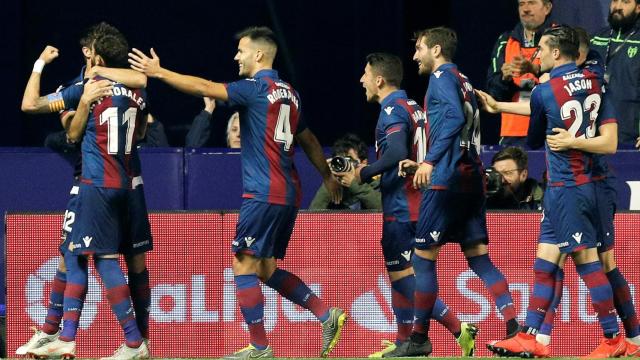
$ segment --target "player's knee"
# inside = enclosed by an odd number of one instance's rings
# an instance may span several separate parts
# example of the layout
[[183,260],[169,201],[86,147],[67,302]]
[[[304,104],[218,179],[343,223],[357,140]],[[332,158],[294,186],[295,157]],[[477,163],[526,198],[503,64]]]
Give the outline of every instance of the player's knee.
[[232,263],[232,267],[234,275],[238,275],[257,274],[258,270],[258,259],[250,255],[237,253],[234,257]]
[[603,252],[598,254],[603,267],[603,272],[607,273],[615,269],[616,269],[617,265],[616,264],[614,255],[613,250],[608,250],[610,251]]
[[488,253],[488,248],[486,244],[482,243],[475,243],[477,244],[467,245],[463,246],[462,250],[464,255],[467,259],[478,256],[484,255]]
[[60,272],[65,273],[67,272],[65,261],[63,256],[60,256],[59,258],[59,262],[57,270]]
[[142,254],[130,255],[126,256],[125,259],[127,266],[128,272],[137,274],[143,272],[146,268],[146,258],[145,253],[140,253]]
[[276,262],[274,258],[269,258],[265,259],[260,259],[258,264],[257,275],[261,281],[265,282],[271,278],[277,267]]

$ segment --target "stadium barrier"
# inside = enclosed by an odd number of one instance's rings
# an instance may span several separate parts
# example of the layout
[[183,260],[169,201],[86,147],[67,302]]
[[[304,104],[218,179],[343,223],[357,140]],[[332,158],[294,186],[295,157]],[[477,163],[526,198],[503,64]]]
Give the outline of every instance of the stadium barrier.
[[[219,357],[246,345],[249,336],[236,303],[231,265],[230,242],[234,235],[237,212],[169,212],[150,214],[155,250],[148,255],[152,292],[150,342],[153,356],[167,358]],[[395,326],[390,305],[391,291],[385,272],[379,243],[382,219],[379,213],[344,213],[302,212],[298,217],[287,255],[281,266],[298,274],[328,304],[345,308],[352,316],[332,357],[362,357],[379,349],[381,339],[393,339]],[[62,219],[62,214],[9,213],[6,218],[7,292],[7,347],[9,356],[32,335],[28,327],[42,325],[45,316],[49,293],[57,262],[57,245]],[[491,257],[508,279],[520,320],[524,318],[533,281],[532,268],[541,213],[488,213]],[[503,338],[505,331],[503,322],[482,282],[468,268],[456,245],[447,245],[440,255],[439,268],[440,295],[461,320],[478,324],[480,328],[477,345],[477,355],[486,356],[485,342]],[[602,335],[586,289],[577,277],[573,265],[567,265],[564,295],[558,312],[552,346],[553,356],[584,355],[596,345]],[[321,343],[319,322],[308,312],[279,297],[275,291],[263,287],[265,298],[265,326],[277,357],[318,357]],[[95,271],[91,269],[87,299],[81,320],[78,341],[78,357],[98,357],[110,354],[123,339]],[[621,213],[616,216],[617,261],[632,287],[633,294],[640,281],[638,262],[637,231],[640,224],[640,213]],[[430,335],[434,343],[434,356],[454,356],[460,353],[453,337],[437,324],[432,324]]]

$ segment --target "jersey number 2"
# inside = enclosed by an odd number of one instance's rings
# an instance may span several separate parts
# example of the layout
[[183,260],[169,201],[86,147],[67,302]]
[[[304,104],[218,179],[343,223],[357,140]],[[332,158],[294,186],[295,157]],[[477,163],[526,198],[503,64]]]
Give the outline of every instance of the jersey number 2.
[[583,115],[586,110],[589,114],[589,125],[582,136],[586,138],[591,138],[595,136],[596,130],[596,121],[598,116],[598,112],[601,104],[601,98],[599,94],[591,94],[585,99],[583,105],[577,100],[571,100],[566,102],[561,109],[561,115],[563,120],[570,120],[574,113],[575,119],[567,131],[575,138],[583,122]]
[[289,151],[290,147],[293,142],[294,137],[291,130],[290,119],[290,105],[286,104],[281,104],[278,116],[277,122],[274,133],[274,141],[277,143],[284,143],[284,151]]
[[[119,137],[118,135],[120,124],[118,117],[118,107],[109,107],[100,114],[100,125],[107,121],[108,130],[107,132],[108,154],[118,154],[119,144]],[[137,109],[132,107],[126,110],[123,115],[122,124],[127,124],[125,150],[125,154],[130,154],[132,146],[134,132],[135,130]]]

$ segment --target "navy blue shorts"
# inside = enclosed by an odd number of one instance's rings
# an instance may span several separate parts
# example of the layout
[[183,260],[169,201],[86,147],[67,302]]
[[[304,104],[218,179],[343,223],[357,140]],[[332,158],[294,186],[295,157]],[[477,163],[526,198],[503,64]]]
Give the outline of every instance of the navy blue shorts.
[[128,214],[128,195],[133,190],[104,188],[82,183],[79,187],[74,227],[71,236],[67,238],[66,250],[75,255],[102,254],[115,254],[119,252],[121,242],[123,238],[124,228]]
[[457,243],[463,248],[481,243],[488,244],[488,236],[486,224],[486,200],[483,193],[458,193],[445,190],[426,190],[420,205],[419,218],[416,231],[415,248],[424,250],[434,246],[452,242]]
[[272,204],[258,201],[251,199],[244,199],[240,211],[238,222],[236,226],[236,236],[232,244],[232,249],[233,253],[243,253],[252,255],[259,258],[270,258],[283,259],[293,230],[298,211],[297,207],[292,206]]
[[141,184],[134,188],[134,190],[128,192],[127,201],[128,215],[125,220],[123,238],[120,247],[119,252],[127,256],[131,256],[150,251],[153,249],[153,242],[144,192],[143,185]]
[[411,259],[416,226],[415,222],[383,221],[383,227],[381,244],[386,267],[388,272],[403,270],[412,266]]
[[64,218],[62,226],[61,239],[63,243],[72,231],[75,220],[77,209],[77,199],[79,192],[79,187],[80,183],[76,180],[73,185],[70,191],[70,197],[65,210]]
[[588,248],[593,248],[597,246],[596,228],[597,220],[596,199],[593,182],[579,186],[563,187],[548,187],[545,192],[543,203],[544,210],[540,233],[539,242],[557,245],[562,253],[571,253]]
[[597,235],[597,244],[599,252],[603,252],[608,251],[614,248],[615,233],[614,228],[614,217],[616,212],[617,204],[616,205],[617,193],[613,178],[606,178],[606,179],[594,182],[596,197],[596,203],[598,214],[598,220],[596,225]]

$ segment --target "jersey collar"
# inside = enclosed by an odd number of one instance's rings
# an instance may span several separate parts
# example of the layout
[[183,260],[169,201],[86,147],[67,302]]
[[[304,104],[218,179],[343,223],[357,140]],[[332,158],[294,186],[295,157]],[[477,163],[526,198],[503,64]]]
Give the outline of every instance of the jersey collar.
[[400,89],[395,91],[394,91],[387,96],[381,103],[381,107],[384,108],[396,101],[398,99],[407,99],[407,95],[405,91]]
[[267,77],[271,78],[275,78],[275,79],[279,78],[278,73],[278,71],[271,69],[264,69],[262,70],[261,70],[256,73],[253,78],[257,79]]
[[571,62],[571,63],[564,64],[556,67],[551,70],[550,75],[551,78],[559,77],[571,72],[577,72],[578,70],[577,66],[575,62]]

